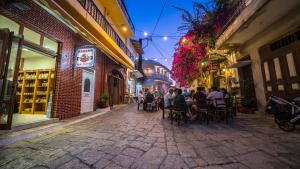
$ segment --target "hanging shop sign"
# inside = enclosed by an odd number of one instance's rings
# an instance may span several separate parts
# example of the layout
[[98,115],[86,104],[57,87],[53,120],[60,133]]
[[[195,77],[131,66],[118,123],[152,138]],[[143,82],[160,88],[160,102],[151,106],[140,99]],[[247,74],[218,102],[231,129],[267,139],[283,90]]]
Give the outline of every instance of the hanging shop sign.
[[94,66],[94,62],[95,50],[94,48],[85,48],[81,49],[77,49],[79,50],[76,52],[76,67],[92,67]]

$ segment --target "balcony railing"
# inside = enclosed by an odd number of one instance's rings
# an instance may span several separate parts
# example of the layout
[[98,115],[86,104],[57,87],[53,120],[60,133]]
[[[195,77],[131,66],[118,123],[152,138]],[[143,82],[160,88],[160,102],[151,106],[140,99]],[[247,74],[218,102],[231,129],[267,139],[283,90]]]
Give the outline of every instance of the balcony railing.
[[81,5],[92,17],[103,29],[116,43],[124,52],[128,56],[129,56],[132,61],[134,61],[134,56],[127,47],[126,45],[119,36],[111,25],[102,13],[97,6],[93,1],[94,0],[77,0]]
[[221,31],[220,32],[217,36],[218,38],[225,30],[226,32],[226,30],[234,21],[241,13],[246,7],[246,1],[248,0],[236,0],[234,1],[233,2],[232,7],[233,11],[231,17],[229,17],[226,21],[225,19],[224,24]]
[[124,0],[118,0],[118,3],[126,17],[130,25],[132,30],[133,30],[134,33],[135,29],[135,28],[133,23],[128,13],[128,11],[125,4],[124,5]]
[[171,83],[171,79],[167,76],[163,74],[156,73],[152,73],[148,74],[146,72],[146,75],[147,77],[152,79],[165,81],[169,83]]

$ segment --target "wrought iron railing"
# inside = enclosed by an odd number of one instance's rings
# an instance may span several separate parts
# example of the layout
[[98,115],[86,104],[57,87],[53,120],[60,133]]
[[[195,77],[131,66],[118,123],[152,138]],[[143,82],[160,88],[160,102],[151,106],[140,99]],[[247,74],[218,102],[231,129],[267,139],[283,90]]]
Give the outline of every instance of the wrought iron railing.
[[77,0],[81,5],[91,16],[104,30],[116,43],[126,54],[128,56],[129,56],[132,61],[134,61],[134,56],[120,37],[102,13],[97,6],[93,1],[94,0]]
[[146,74],[147,77],[153,79],[165,81],[169,83],[171,83],[172,82],[170,78],[166,75],[165,74],[153,73],[149,73],[151,74]]
[[128,11],[125,4],[124,5],[124,0],[118,0],[118,3],[126,17],[130,25],[132,30],[133,30],[134,33],[135,29],[135,28],[133,23],[128,13]]
[[224,22],[225,24],[223,25],[222,29],[218,35],[216,36],[218,37],[223,34],[224,30],[225,32],[226,30],[234,21],[241,13],[246,7],[246,1],[248,0],[236,0],[234,1],[233,2],[232,7],[233,11],[231,17],[230,17],[225,21]]

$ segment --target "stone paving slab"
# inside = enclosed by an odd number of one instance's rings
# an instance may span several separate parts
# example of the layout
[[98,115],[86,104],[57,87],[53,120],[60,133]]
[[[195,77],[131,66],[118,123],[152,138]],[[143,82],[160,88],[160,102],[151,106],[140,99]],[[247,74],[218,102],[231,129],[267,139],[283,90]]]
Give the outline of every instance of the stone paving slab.
[[58,129],[48,133],[23,140],[4,146],[0,148],[0,169],[21,169],[25,168],[38,169],[60,168],[63,169],[69,168],[88,169],[121,169],[126,168],[139,169],[212,169],[300,169],[300,133],[299,129],[292,133],[285,133],[280,130],[271,122],[263,118],[256,115],[246,114],[238,114],[238,117],[228,125],[221,122],[206,124],[201,124],[194,122],[190,122],[179,127],[176,125],[171,125],[168,118],[162,120],[161,112],[154,112],[150,113],[142,111],[137,111],[136,105],[130,105],[125,108],[113,111],[103,115]]

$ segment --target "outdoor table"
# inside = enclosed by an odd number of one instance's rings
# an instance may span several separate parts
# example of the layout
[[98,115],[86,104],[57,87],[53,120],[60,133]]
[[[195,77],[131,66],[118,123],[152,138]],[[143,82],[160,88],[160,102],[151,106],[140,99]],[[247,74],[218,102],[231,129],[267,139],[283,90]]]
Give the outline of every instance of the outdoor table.
[[189,106],[193,105],[194,103],[193,99],[186,99],[186,104]]

